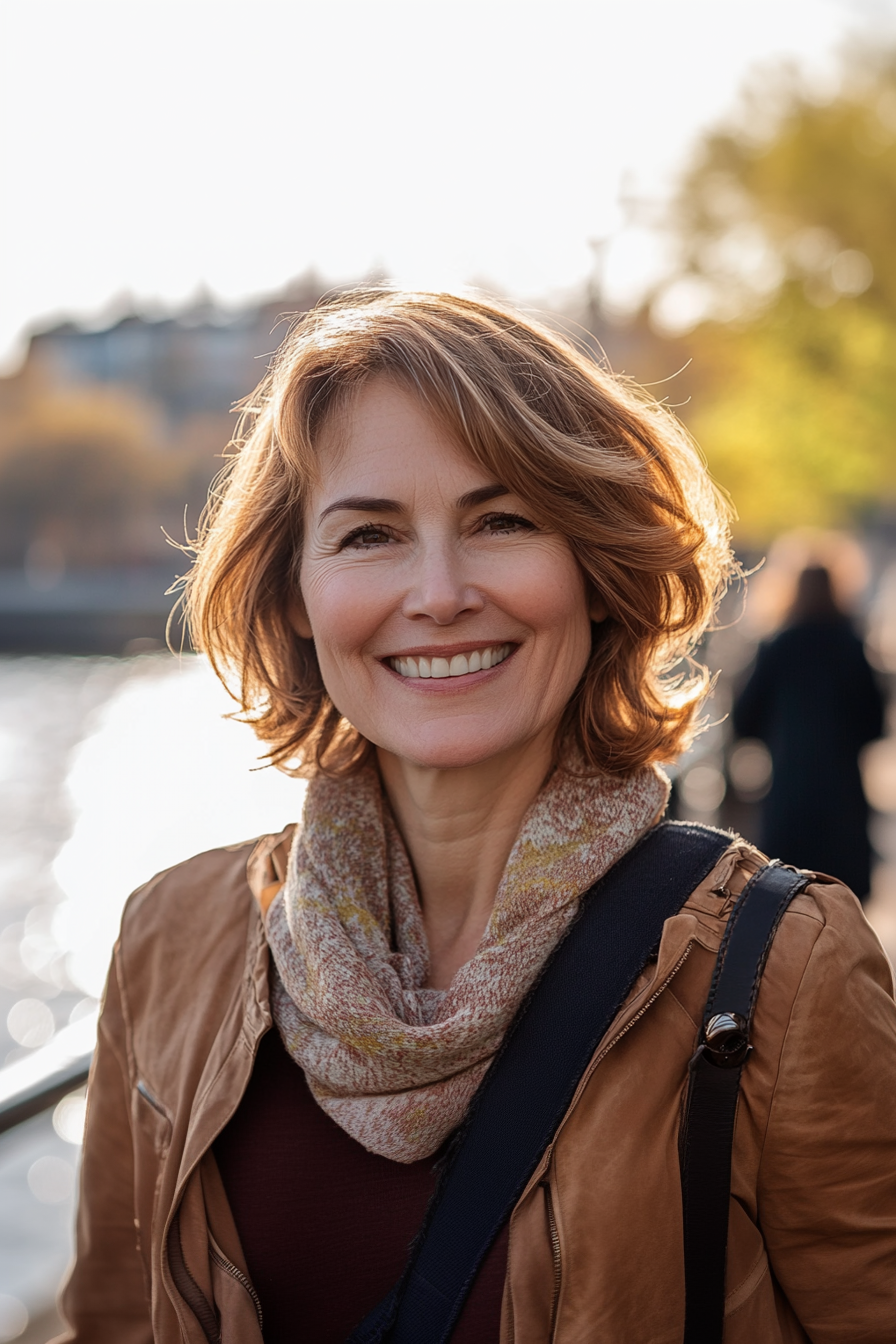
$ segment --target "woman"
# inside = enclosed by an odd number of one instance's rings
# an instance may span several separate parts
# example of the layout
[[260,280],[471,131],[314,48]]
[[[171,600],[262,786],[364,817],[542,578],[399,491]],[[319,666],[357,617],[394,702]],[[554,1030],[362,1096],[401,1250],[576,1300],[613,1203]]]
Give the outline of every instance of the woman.
[[847,616],[836,604],[828,569],[812,565],[800,573],[795,601],[779,634],[760,647],[754,668],[735,703],[732,718],[737,735],[764,740],[772,756],[773,784],[762,806],[761,842],[768,853],[786,853],[796,865],[812,864],[824,872],[836,872],[863,901],[870,892],[872,852],[868,834],[869,812],[857,759],[861,748],[884,733],[884,701],[860,641]]
[[[320,307],[299,322],[247,409],[241,445],[213,499],[187,592],[191,627],[277,764],[309,776],[302,823],[280,835],[200,856],[156,878],[130,899],[110,974],[90,1095],[76,1265],[63,1302],[73,1341],[343,1341],[397,1281],[435,1183],[434,1162],[445,1153],[525,997],[579,909],[579,898],[662,817],[669,785],[656,763],[672,759],[688,741],[706,676],[673,671],[705,628],[730,565],[724,508],[677,422],[548,330],[485,301],[374,290]],[[893,1340],[896,1201],[892,1155],[896,1025],[889,967],[850,893],[827,879],[811,885],[784,916],[763,979],[735,1134],[728,1263],[727,1342]],[[672,919],[597,1050],[561,1125],[477,1273],[453,1341],[680,1341],[684,1313],[678,1119],[712,971],[733,899],[763,859],[737,839]]]

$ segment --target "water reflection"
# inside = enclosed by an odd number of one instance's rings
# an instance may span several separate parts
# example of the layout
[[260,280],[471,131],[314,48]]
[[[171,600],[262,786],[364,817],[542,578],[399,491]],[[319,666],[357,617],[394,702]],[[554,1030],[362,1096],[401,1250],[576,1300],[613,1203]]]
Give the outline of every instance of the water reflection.
[[[97,658],[0,658],[0,1063],[25,1058],[64,1027],[92,1013],[100,996],[123,904],[129,892],[154,873],[198,851],[283,827],[301,811],[302,785],[258,765],[258,747],[249,728],[223,718],[234,707],[201,659],[153,655],[124,660]],[[83,1096],[73,1094],[47,1115],[0,1139],[0,1338],[15,1338],[14,1323],[44,1312],[69,1254],[76,1158],[83,1128]]]
[[73,830],[53,861],[53,875],[64,897],[52,918],[52,939],[65,952],[67,977],[85,994],[99,995],[125,895],[149,876],[197,851],[238,841],[286,824],[301,806],[301,785],[269,769],[258,770],[258,746],[249,728],[221,718],[234,708],[202,660],[142,659],[105,708],[97,725],[76,748],[67,777],[67,788],[74,812]]
[[0,1219],[0,1341],[19,1339],[31,1321],[35,1331],[42,1322],[46,1329],[27,1338],[43,1341],[54,1333],[55,1322],[49,1311],[55,1291],[71,1255],[71,1233],[74,1211],[74,1194],[79,1148],[56,1134],[49,1115],[41,1115],[0,1139],[0,1205],[3,1215]]
[[66,786],[67,771],[76,746],[93,727],[99,710],[114,694],[129,670],[124,663],[97,659],[20,659],[0,659],[0,948],[0,1063],[19,1058],[65,1023],[86,993],[67,977],[64,954],[52,934],[52,921],[62,895],[51,870],[53,861],[70,833],[76,816]]

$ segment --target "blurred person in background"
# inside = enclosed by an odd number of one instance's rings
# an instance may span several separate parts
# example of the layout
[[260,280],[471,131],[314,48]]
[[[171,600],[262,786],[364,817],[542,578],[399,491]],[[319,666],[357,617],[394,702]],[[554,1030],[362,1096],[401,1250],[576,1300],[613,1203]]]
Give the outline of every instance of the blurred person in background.
[[[659,832],[669,785],[660,767],[689,743],[708,675],[674,676],[708,624],[731,566],[725,508],[677,421],[545,327],[481,299],[376,290],[343,297],[301,319],[248,406],[239,448],[214,496],[187,591],[191,627],[277,765],[309,778],[302,822],[280,834],[200,855],[153,879],[129,900],[108,981],[88,1102],[75,1268],[62,1298],[71,1343],[342,1344],[397,1282],[454,1141],[462,1147],[510,1028],[561,940],[575,938],[583,895]],[[812,882],[782,917],[761,988],[734,1139],[728,1251],[726,1344],[892,1342],[896,1310],[896,1163],[889,1162],[896,1083],[896,1016],[889,967],[855,900],[834,880]],[[556,1130],[492,1234],[449,1336],[457,1344],[671,1341],[681,1338],[685,1305],[678,1141],[683,1098],[728,914],[763,858],[745,842],[715,832],[713,856],[645,946]],[[487,1153],[489,1174],[542,1084],[538,1070],[522,1075],[528,1103],[502,1118],[501,1136]],[[651,893],[640,888],[622,916],[638,932]],[[682,875],[665,867],[649,885],[664,890]]]
[[884,698],[850,620],[836,602],[828,569],[814,564],[799,574],[796,596],[782,630],[760,646],[753,671],[733,706],[733,726],[739,737],[759,739],[767,745],[772,761],[772,783],[761,809],[760,847],[769,855],[784,855],[795,865],[840,876],[863,901],[870,892],[872,852],[868,834],[869,811],[863,789],[858,759],[861,748],[884,733]]

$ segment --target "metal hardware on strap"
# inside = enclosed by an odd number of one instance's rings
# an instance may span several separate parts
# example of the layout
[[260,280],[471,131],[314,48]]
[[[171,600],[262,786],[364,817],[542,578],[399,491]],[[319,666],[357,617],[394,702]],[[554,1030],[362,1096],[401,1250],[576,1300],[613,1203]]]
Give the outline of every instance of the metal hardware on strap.
[[700,1043],[690,1063],[688,1092],[680,1136],[680,1151],[684,1230],[686,1308],[684,1344],[721,1344],[723,1333],[732,1146],[741,1072],[753,1048],[749,1038],[762,973],[778,924],[791,901],[812,880],[812,874],[794,871],[774,862],[756,873],[745,886],[732,911],[719,953],[706,1008]]
[[711,1063],[722,1068],[738,1067],[744,1063],[752,1048],[748,1039],[748,1024],[740,1014],[723,1013],[712,1016],[704,1028],[702,1050]]

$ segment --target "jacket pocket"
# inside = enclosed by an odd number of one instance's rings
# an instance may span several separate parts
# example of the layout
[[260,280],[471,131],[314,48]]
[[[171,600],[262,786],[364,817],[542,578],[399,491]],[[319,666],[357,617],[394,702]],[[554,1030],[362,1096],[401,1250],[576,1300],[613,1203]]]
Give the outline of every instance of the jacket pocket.
[[184,1251],[180,1225],[181,1209],[177,1209],[168,1232],[167,1243],[168,1264],[173,1284],[180,1297],[195,1317],[208,1344],[222,1344],[221,1328],[215,1304],[208,1296],[208,1284],[203,1287],[194,1276],[187,1263]]
[[[760,1230],[737,1199],[731,1198],[729,1205],[729,1227],[726,1284],[725,1315],[727,1321],[739,1314],[742,1319],[749,1318],[754,1311],[765,1309],[774,1312],[772,1283],[766,1247]],[[737,1323],[743,1329],[743,1319]]]
[[162,1158],[167,1154],[172,1132],[172,1122],[170,1114],[164,1104],[158,1099],[144,1079],[138,1078],[135,1088],[132,1109],[136,1130],[151,1144],[157,1154]]
[[209,1265],[217,1313],[220,1324],[220,1344],[262,1344],[263,1317],[260,1299],[248,1276],[229,1260],[210,1235],[209,1240]]
[[148,1301],[152,1295],[151,1236],[150,1230],[156,1215],[162,1175],[172,1136],[172,1122],[168,1111],[142,1079],[138,1080],[131,1094],[131,1115],[133,1150],[134,1210],[134,1228],[137,1248],[143,1268],[145,1285]]

